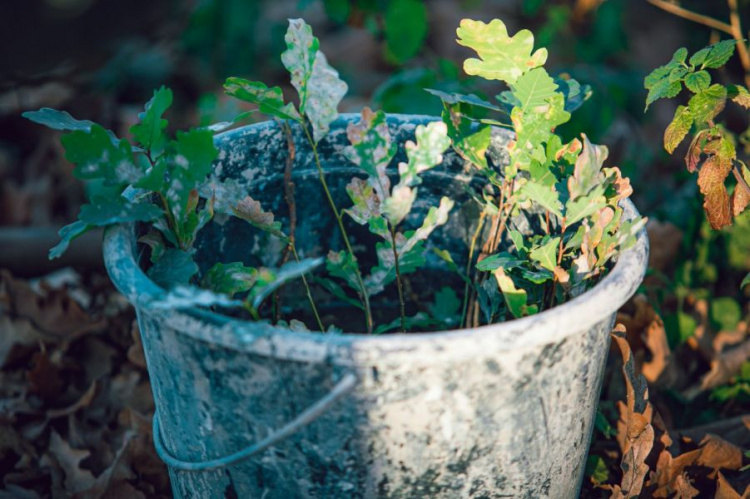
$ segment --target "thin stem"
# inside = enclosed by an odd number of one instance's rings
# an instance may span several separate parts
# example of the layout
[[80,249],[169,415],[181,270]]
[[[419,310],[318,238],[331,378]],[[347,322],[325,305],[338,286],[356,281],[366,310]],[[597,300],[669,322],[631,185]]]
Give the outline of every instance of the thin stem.
[[391,234],[392,250],[393,251],[395,268],[398,293],[399,297],[401,326],[404,333],[406,333],[406,323],[405,304],[402,281],[399,264],[398,251],[396,247],[396,233],[394,228],[388,221],[388,226]]
[[[303,282],[311,309],[313,313],[318,326],[320,328],[321,332],[325,332],[325,328],[320,317],[316,306],[307,280],[304,274],[301,277]],[[296,248],[293,243],[290,243],[290,247],[293,255],[296,262],[300,263],[300,259],[297,253]]]
[[736,41],[738,54],[745,73],[745,85],[750,87],[750,55],[748,52],[748,48],[744,40],[738,8],[737,0],[727,0],[730,11],[731,34]]
[[484,226],[484,223],[487,213],[483,210],[480,215],[479,222],[472,237],[470,245],[465,274],[467,279],[465,286],[464,297],[460,324],[463,324],[466,319],[470,297],[472,290],[470,287],[470,278],[473,260],[473,256],[478,238]]
[[341,214],[335,204],[327,184],[320,160],[316,145],[306,125],[302,122],[302,127],[311,146],[319,176],[320,181],[337,222],[344,242],[348,252],[355,264],[355,272],[358,284],[360,288],[360,298],[363,302],[367,331],[368,335],[372,333],[373,325],[369,297],[355,256],[342,220]]
[[651,4],[661,9],[677,16],[706,26],[726,33],[733,36],[733,30],[732,26],[728,24],[708,16],[702,15],[663,0],[646,0]]

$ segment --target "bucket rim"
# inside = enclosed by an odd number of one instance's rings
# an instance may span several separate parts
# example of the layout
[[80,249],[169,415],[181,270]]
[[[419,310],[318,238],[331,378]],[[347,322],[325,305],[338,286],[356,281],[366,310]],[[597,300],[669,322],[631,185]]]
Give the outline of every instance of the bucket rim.
[[[149,307],[149,302],[166,292],[151,280],[138,265],[135,250],[135,224],[130,223],[110,226],[105,231],[103,245],[105,265],[114,285],[135,307],[139,316],[147,317],[195,339],[259,355],[306,362],[330,362],[338,364],[362,364],[385,358],[395,362],[415,362],[420,354],[451,358],[485,356],[491,352],[527,349],[564,340],[567,336],[587,331],[603,321],[612,320],[616,311],[635,293],[646,272],[649,249],[648,237],[644,227],[637,235],[635,245],[620,254],[613,268],[592,288],[571,300],[535,315],[500,323],[470,328],[431,332],[372,335],[353,333],[294,332],[286,328],[240,319],[196,307],[168,310],[159,310]],[[274,123],[265,121],[219,134],[214,138],[218,144],[270,126]],[[389,123],[415,125],[441,119],[434,116],[389,114]],[[631,200],[621,200],[624,219],[630,220],[640,215]],[[343,114],[332,124],[332,128],[359,119],[359,114]]]

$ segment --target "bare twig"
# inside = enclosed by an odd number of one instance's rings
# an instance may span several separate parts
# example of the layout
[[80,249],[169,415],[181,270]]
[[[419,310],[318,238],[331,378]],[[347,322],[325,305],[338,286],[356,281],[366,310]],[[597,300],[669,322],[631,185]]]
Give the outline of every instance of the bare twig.
[[742,31],[741,22],[739,14],[737,0],[727,0],[730,11],[731,34],[736,41],[738,54],[745,73],[745,85],[750,87],[750,55],[748,52],[748,47],[745,42]]
[[646,0],[651,4],[661,9],[677,16],[706,26],[726,33],[733,36],[733,29],[731,25],[708,16],[702,15],[663,0]]

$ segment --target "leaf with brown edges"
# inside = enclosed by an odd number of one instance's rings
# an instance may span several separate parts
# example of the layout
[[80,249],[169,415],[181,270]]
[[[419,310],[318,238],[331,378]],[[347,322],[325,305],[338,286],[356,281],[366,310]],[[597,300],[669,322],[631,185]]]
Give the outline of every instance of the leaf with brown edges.
[[713,229],[719,229],[727,225],[731,224],[731,219],[730,202],[728,193],[724,183],[732,168],[731,162],[717,155],[713,155],[705,161],[699,172],[698,183],[700,190],[704,197],[704,202],[703,206],[709,221]]

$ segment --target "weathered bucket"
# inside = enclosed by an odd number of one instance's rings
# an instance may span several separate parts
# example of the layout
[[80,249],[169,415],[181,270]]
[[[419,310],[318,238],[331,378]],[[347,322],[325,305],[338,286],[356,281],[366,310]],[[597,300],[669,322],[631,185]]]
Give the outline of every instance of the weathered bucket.
[[[169,466],[175,497],[335,498],[340,497],[576,497],[579,489],[616,310],[633,294],[644,276],[648,247],[645,231],[596,287],[563,305],[528,318],[469,330],[376,336],[298,332],[241,320],[198,309],[167,311],[151,308],[151,298],[164,292],[143,274],[134,225],[110,227],[104,238],[105,263],[114,282],[136,307],[157,410],[154,420],[154,445]],[[216,137],[222,154],[214,169],[220,178],[235,178],[265,207],[283,218],[287,212],[281,182],[287,150],[286,137],[273,122],[242,128]],[[297,134],[295,177],[298,216],[297,239],[300,251],[309,257],[338,244],[338,235],[320,187],[309,150]],[[463,205],[429,240],[465,260],[475,217],[467,198],[462,160],[448,152],[443,165],[427,173],[417,198],[424,201],[449,191]],[[256,264],[270,253],[265,241],[246,224],[218,220],[208,227],[198,246],[199,263],[242,260]],[[344,184],[358,171],[339,154],[346,143],[345,127],[358,117],[346,114],[333,124],[330,136],[320,145],[323,162],[335,197],[344,205]],[[399,143],[413,136],[414,126],[437,118],[392,115],[388,124]],[[494,160],[502,161],[505,134],[495,136]],[[360,327],[355,317],[341,318],[337,325],[352,330]],[[638,214],[632,204],[624,202],[627,218]],[[432,281],[452,282],[450,276],[436,273]],[[358,244],[368,235],[364,231],[354,233]]]

